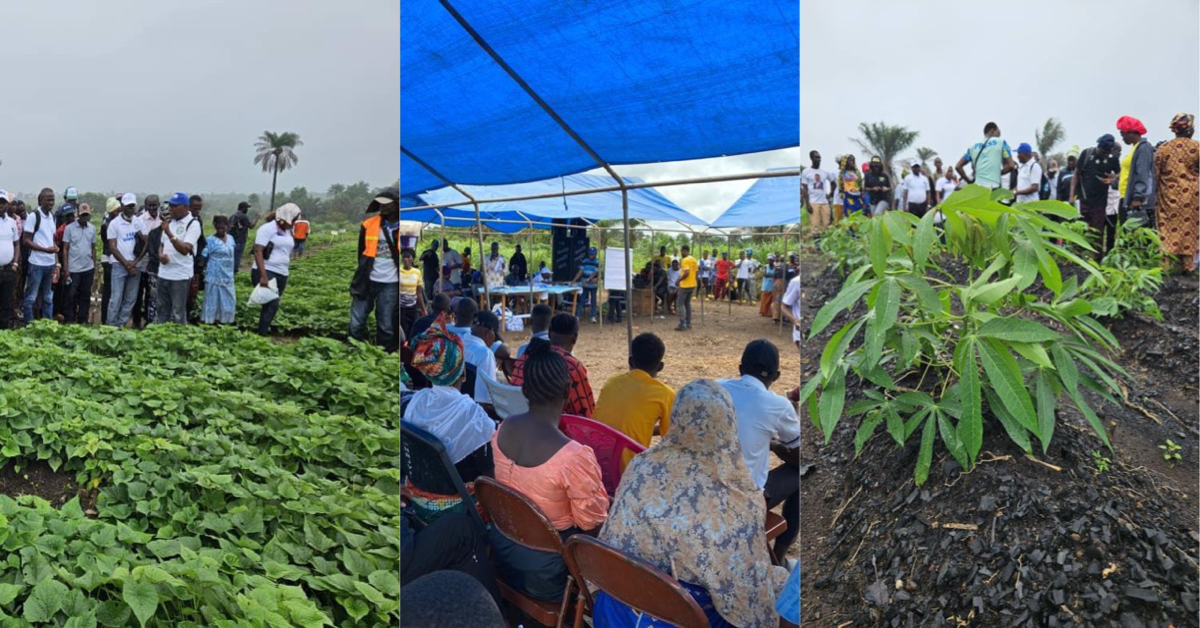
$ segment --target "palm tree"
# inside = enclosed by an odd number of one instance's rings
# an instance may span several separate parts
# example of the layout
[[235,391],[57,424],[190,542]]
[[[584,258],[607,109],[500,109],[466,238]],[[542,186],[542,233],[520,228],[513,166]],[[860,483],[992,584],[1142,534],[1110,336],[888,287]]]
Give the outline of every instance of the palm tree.
[[918,136],[920,132],[908,130],[906,127],[889,125],[883,122],[876,123],[860,123],[858,128],[863,138],[851,138],[862,150],[880,157],[883,162],[884,169],[894,180],[893,160],[903,151],[910,147]]
[[934,150],[927,147],[918,147],[916,150],[917,158],[920,162],[923,170],[928,171],[927,162],[937,156],[937,152]]
[[255,143],[256,154],[253,163],[261,164],[263,171],[272,173],[272,182],[270,211],[275,210],[276,183],[278,173],[292,167],[298,163],[298,158],[294,151],[295,147],[304,145],[297,134],[290,132],[276,133],[265,130]]
[[[1038,154],[1042,157],[1043,162],[1047,161],[1049,153],[1065,138],[1065,131],[1061,122],[1054,118],[1049,118],[1044,124],[1041,130],[1035,130],[1035,141],[1037,145]],[[1046,162],[1041,165],[1045,168]]]

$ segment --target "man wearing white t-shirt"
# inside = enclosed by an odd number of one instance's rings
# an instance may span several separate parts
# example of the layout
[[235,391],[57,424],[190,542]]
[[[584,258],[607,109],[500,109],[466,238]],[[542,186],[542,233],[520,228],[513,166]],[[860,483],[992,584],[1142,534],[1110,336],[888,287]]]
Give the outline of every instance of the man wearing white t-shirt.
[[811,166],[801,173],[801,197],[802,205],[808,206],[810,213],[810,233],[816,235],[822,232],[830,226],[831,218],[828,195],[834,184],[835,177],[830,173],[820,169],[821,157],[818,151],[812,150],[810,154]]
[[943,176],[938,179],[936,186],[936,190],[938,198],[937,203],[943,203],[957,188],[957,183],[953,178],[953,170],[946,169]]
[[55,199],[53,189],[43,187],[38,197],[39,206],[25,221],[22,244],[30,250],[23,306],[24,319],[26,324],[32,321],[34,316],[34,304],[40,297],[42,304],[40,317],[53,319],[53,299],[52,280],[57,264],[56,256],[58,249],[54,241],[56,228],[53,209]]
[[271,280],[275,281],[279,297],[263,305],[260,314],[257,333],[264,336],[269,334],[271,325],[280,305],[281,298],[286,286],[289,273],[289,265],[295,242],[291,232],[292,226],[300,215],[300,208],[292,202],[282,206],[273,213],[273,220],[263,225],[257,230],[254,245],[254,255],[255,263],[251,275],[252,282],[263,287],[268,287]]
[[912,172],[904,178],[901,184],[902,206],[919,218],[923,217],[928,207],[928,202],[931,191],[929,178],[925,176],[919,161],[914,160],[910,165]]
[[10,194],[4,190],[0,190],[0,329],[9,329],[13,312],[13,300],[15,288],[17,281],[18,257],[20,233],[15,218],[10,214],[8,205],[11,200]]
[[144,238],[142,221],[134,215],[137,205],[136,196],[132,193],[126,193],[120,198],[121,212],[108,226],[107,235],[113,259],[111,274],[112,285],[107,319],[107,323],[118,328],[124,327],[129,320],[139,287],[140,273],[137,267],[140,257],[136,252],[138,241]]
[[1015,201],[1019,203],[1036,201],[1040,199],[1039,192],[1043,171],[1037,160],[1032,158],[1032,146],[1027,143],[1022,143],[1018,146],[1017,155],[1019,164],[1017,172],[1017,183],[1014,192],[1016,196]]
[[197,245],[202,233],[200,221],[191,215],[188,195],[177,191],[168,200],[169,219],[161,227],[161,240],[159,244],[159,263],[157,280],[156,311],[156,323],[170,323],[187,324],[187,298],[194,272],[194,258]]
[[[139,329],[156,320],[157,264],[151,265],[153,255],[147,249],[140,257],[137,267],[140,274],[140,285],[133,310],[132,318],[135,329]],[[144,202],[143,211],[137,215],[142,223],[142,241],[144,246],[149,242],[150,234],[161,227],[162,221],[160,214],[160,199],[158,195],[148,195]]]

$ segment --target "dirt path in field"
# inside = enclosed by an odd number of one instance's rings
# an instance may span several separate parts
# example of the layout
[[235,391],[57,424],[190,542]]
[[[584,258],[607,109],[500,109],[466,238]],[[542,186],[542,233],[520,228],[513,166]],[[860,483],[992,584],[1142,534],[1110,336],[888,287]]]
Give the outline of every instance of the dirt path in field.
[[[1196,279],[1170,277],[1156,298],[1166,319],[1162,323],[1130,317],[1109,326],[1124,348],[1116,360],[1129,371],[1127,403],[1117,407],[1089,397],[1109,432],[1115,451],[1106,450],[1073,407],[1060,407],[1054,443],[1038,458],[1052,466],[1030,462],[994,422],[988,422],[978,467],[966,474],[938,443],[928,483],[918,489],[911,480],[918,438],[899,448],[885,435],[876,435],[855,460],[853,431],[858,421],[844,420],[826,446],[815,429],[805,430],[801,462],[812,466],[802,483],[802,591],[805,625],[936,626],[1197,626],[1197,522],[1198,410],[1196,404],[1199,367]],[[802,259],[804,330],[818,309],[840,289],[841,279],[830,274],[822,257]],[[803,348],[805,378],[816,368],[816,357],[846,314]],[[1168,439],[1182,446],[1182,460],[1173,466],[1164,461],[1158,446]],[[861,397],[862,382],[848,383],[849,403]],[[1107,470],[1100,471],[1095,456],[1108,457]]]

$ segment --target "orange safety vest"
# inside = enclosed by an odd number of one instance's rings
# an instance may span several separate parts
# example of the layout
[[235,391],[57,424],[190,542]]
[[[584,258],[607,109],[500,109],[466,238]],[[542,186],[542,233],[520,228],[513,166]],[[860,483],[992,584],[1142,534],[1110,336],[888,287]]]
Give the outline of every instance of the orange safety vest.
[[293,228],[293,238],[303,240],[307,238],[309,230],[309,222],[305,220],[297,221]]
[[380,231],[381,221],[381,216],[377,214],[363,221],[362,225],[365,231],[365,242],[363,255],[367,257],[374,258],[376,254]]

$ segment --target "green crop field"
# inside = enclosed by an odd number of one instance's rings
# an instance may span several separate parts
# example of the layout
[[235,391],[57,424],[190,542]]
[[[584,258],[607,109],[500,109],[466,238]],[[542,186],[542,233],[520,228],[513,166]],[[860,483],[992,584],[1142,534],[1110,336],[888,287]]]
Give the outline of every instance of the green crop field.
[[154,326],[139,332],[39,322],[22,331],[0,332],[0,350],[7,356],[6,385],[0,392],[0,462],[22,474],[35,465],[47,466],[84,486],[84,504],[76,497],[58,509],[37,496],[0,497],[0,624],[7,626],[389,626],[398,623],[398,411],[396,358],[373,347],[315,337],[284,344],[227,328]]

